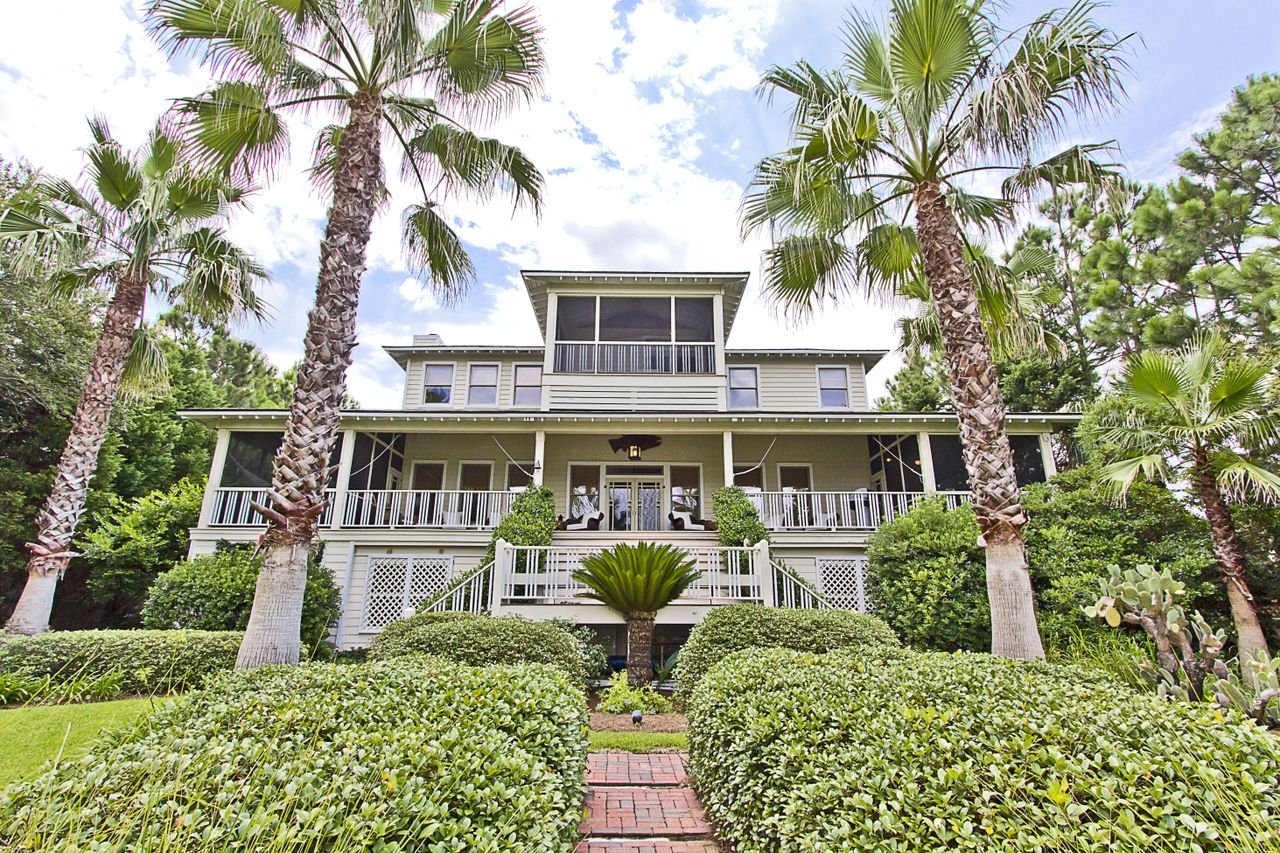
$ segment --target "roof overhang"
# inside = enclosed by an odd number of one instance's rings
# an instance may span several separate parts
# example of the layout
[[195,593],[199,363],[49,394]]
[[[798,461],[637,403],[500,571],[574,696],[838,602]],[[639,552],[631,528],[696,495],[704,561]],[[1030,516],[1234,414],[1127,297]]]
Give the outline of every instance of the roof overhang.
[[384,346],[383,350],[388,354],[403,368],[407,368],[409,358],[414,355],[444,358],[462,356],[518,356],[525,355],[542,357],[544,353],[544,346],[505,346],[465,345],[455,346],[423,345],[417,346],[405,345],[403,346]]
[[547,316],[548,292],[558,286],[580,284],[611,286],[639,285],[659,287],[718,287],[722,296],[724,334],[727,339],[743,297],[750,273],[746,272],[681,272],[627,271],[575,271],[521,270],[522,276],[541,331],[547,336]]
[[846,362],[851,360],[862,361],[869,370],[888,354],[889,350],[854,350],[795,348],[774,348],[770,349],[725,349],[726,360],[737,359],[790,359],[825,360]]

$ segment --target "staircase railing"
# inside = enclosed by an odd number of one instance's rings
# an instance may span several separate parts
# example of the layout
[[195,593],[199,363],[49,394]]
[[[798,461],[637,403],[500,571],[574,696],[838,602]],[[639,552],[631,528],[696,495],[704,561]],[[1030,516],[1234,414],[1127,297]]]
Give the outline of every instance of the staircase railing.
[[463,574],[454,581],[436,597],[418,607],[416,612],[452,612],[481,613],[489,611],[494,565],[492,561]]
[[771,563],[774,585],[774,606],[799,609],[837,609],[835,605],[787,566],[771,559]]

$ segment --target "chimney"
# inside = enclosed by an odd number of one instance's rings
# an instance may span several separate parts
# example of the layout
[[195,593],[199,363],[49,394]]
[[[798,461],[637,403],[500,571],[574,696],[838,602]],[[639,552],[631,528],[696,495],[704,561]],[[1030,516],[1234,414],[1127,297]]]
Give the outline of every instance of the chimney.
[[412,343],[414,347],[431,346],[444,346],[444,342],[439,334],[433,333],[422,335],[414,335]]

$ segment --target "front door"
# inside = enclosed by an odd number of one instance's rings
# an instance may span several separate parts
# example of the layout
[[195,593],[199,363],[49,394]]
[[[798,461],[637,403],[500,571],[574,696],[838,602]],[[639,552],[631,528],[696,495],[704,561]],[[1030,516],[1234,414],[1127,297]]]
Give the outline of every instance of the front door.
[[660,478],[635,476],[609,476],[606,483],[606,489],[609,505],[609,524],[612,531],[656,531],[662,529],[662,510],[663,482]]

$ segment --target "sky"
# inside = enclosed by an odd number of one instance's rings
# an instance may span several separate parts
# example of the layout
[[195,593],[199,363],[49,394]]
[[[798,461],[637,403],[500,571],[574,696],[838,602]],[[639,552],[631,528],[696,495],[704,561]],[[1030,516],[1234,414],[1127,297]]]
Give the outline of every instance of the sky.
[[[755,297],[762,240],[739,238],[738,205],[754,162],[786,145],[785,105],[760,102],[753,89],[765,68],[803,58],[823,67],[839,62],[841,24],[851,7],[883,15],[884,0],[848,3],[810,0],[544,0],[534,3],[546,32],[547,71],[543,96],[485,132],[524,149],[547,177],[544,208],[540,219],[501,200],[485,204],[455,199],[445,206],[471,252],[477,271],[475,283],[457,305],[443,306],[405,269],[400,252],[396,205],[375,223],[361,303],[358,347],[349,378],[350,393],[367,409],[398,406],[403,372],[380,348],[434,331],[450,344],[538,344],[541,338],[518,275],[519,269],[727,270],[751,272],[752,285],[728,343],[735,347],[894,348],[900,307],[854,297],[796,326]],[[88,136],[84,117],[101,112],[124,143],[136,146],[173,98],[198,93],[209,79],[191,60],[169,60],[150,38],[141,20],[142,4],[123,0],[59,0],[11,5],[0,33],[0,156],[72,178],[79,173]],[[1120,33],[1136,33],[1126,104],[1078,129],[1082,138],[1117,140],[1132,178],[1156,181],[1174,176],[1173,158],[1225,107],[1232,90],[1253,74],[1280,70],[1280,3],[1270,0],[1118,0],[1098,13],[1099,20]],[[304,176],[315,131],[327,119],[317,116],[293,126],[291,159],[232,224],[232,235],[272,270],[265,296],[274,309],[271,321],[237,328],[283,369],[300,359],[306,314],[313,297],[325,204]],[[1024,21],[1056,4],[1007,0],[1006,22]],[[870,376],[873,399],[897,367],[892,355]]]

